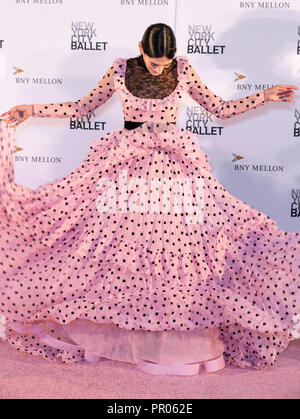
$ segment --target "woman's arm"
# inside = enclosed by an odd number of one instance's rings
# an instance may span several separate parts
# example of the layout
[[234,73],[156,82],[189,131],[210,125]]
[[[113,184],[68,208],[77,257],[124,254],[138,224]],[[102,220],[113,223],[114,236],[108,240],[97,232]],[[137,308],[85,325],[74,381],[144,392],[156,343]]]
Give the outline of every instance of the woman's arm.
[[234,100],[230,100],[226,101],[212,92],[208,88],[200,79],[193,67],[188,62],[186,69],[187,73],[188,93],[194,100],[208,111],[217,117],[222,119],[226,119],[245,112],[263,105],[270,101],[277,101],[281,100],[290,102],[290,98],[294,97],[294,93],[291,89],[298,89],[298,86],[286,85],[277,85],[265,90],[262,90],[248,96]]
[[90,113],[103,104],[113,95],[116,90],[114,83],[114,64],[107,70],[107,71],[96,87],[94,88],[82,98],[74,102],[68,102],[45,104],[32,104],[32,117],[47,117],[70,118],[85,116]]
[[195,101],[215,116],[221,119],[226,119],[245,112],[263,105],[269,100],[265,95],[263,90],[245,97],[234,100],[230,100],[226,101],[212,92],[200,79],[198,75],[192,66],[188,63],[187,68],[187,82],[189,86],[187,92]]

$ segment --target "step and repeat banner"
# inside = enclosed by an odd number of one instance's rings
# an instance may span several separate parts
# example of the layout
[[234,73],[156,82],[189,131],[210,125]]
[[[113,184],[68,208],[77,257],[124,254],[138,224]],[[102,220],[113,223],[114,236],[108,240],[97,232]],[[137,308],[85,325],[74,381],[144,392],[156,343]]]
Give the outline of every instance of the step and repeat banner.
[[[282,1],[186,0],[0,0],[0,114],[16,105],[38,103],[53,103],[78,100],[94,88],[117,57],[129,58],[139,55],[138,43],[149,24],[160,22],[170,25],[175,33],[178,47],[176,55],[186,56],[202,81],[217,95],[226,100],[237,99],[278,84],[290,84],[300,86],[300,0]],[[223,120],[214,117],[186,94],[181,100],[177,126],[190,130],[197,135],[202,150],[209,155],[213,173],[230,193],[270,216],[286,231],[299,231],[300,219],[300,92],[296,92],[293,102],[272,102],[238,116]],[[30,118],[16,128],[15,177],[17,182],[34,189],[41,184],[67,175],[82,162],[89,150],[89,144],[106,133],[124,126],[120,97],[116,94],[87,117],[77,119],[67,118]]]

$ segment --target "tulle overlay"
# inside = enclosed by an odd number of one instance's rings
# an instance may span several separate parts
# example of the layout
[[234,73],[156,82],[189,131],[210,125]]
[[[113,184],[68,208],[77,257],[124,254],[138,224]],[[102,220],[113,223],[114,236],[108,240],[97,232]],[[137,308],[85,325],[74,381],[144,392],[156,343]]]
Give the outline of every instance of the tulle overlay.
[[[14,182],[14,167],[15,129],[1,124],[1,131],[1,257],[0,312],[6,321],[6,340],[20,350],[45,357],[50,360],[70,363],[82,360],[86,350],[111,359],[135,362],[139,357],[155,362],[193,362],[217,357],[224,351],[226,363],[241,367],[261,368],[271,365],[292,339],[296,315],[300,312],[299,291],[300,242],[299,233],[281,231],[275,221],[232,195],[213,177],[207,155],[201,151],[197,137],[192,133],[165,122],[147,122],[133,130],[113,130],[91,144],[90,150],[81,165],[68,175],[32,190]],[[114,211],[114,204],[135,203],[139,209],[141,196],[132,184],[128,196],[113,195],[121,190],[121,182],[143,179],[150,191],[150,178],[183,179],[190,178],[202,180],[203,218],[200,223],[187,223],[186,212],[140,211]],[[159,190],[159,203],[168,194]],[[99,198],[105,211],[98,211]],[[175,203],[173,194],[168,202]]]

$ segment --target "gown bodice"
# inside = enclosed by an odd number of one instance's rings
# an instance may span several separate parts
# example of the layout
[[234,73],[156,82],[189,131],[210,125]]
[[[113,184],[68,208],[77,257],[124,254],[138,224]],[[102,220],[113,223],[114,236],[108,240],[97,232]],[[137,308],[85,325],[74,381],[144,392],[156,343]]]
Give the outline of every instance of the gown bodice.
[[165,68],[160,76],[153,76],[149,72],[140,56],[133,58],[116,58],[110,67],[95,87],[83,97],[75,101],[45,104],[33,104],[33,117],[46,117],[73,118],[86,116],[103,104],[117,91],[122,102],[124,120],[140,122],[175,122],[177,118],[178,104],[184,92],[189,95],[208,112],[221,119],[226,119],[258,107],[268,102],[262,90],[242,98],[226,101],[212,92],[206,84],[202,82],[186,56],[179,56],[175,57],[169,67]]

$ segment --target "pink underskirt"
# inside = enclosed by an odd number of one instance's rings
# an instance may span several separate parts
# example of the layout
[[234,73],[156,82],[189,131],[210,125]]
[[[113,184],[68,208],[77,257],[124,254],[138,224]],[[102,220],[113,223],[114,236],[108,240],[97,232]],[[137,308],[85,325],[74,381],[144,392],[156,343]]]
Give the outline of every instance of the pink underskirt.
[[69,324],[63,325],[50,321],[39,322],[31,325],[18,323],[13,323],[9,326],[18,333],[35,335],[40,344],[45,344],[50,348],[70,351],[75,354],[79,350],[85,351],[89,356],[86,360],[92,359],[90,355],[95,355],[101,358],[132,363],[137,363],[142,360],[167,365],[195,363],[215,359],[222,355],[224,350],[224,344],[219,338],[219,328],[202,329],[194,331],[178,331],[174,330],[162,331],[128,330],[112,324],[104,324],[94,323],[88,320],[75,320]]
[[219,330],[215,328],[204,329],[196,331],[178,331],[174,330],[162,331],[129,330],[117,327],[113,324],[98,324],[84,320],[77,320],[65,326],[65,329],[71,339],[87,351],[98,356],[109,359],[134,363],[140,360],[144,360],[167,365],[198,362],[213,359],[223,354],[224,348],[224,344],[219,338]]

